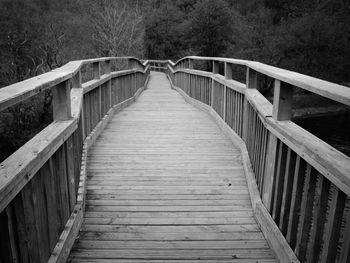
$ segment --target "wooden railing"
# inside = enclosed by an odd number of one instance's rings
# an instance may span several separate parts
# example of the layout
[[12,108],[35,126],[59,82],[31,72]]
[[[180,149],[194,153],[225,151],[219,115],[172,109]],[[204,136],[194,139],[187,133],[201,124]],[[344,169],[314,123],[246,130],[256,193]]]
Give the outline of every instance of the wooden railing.
[[[150,71],[149,66],[132,57],[124,58],[116,58],[110,57],[71,62],[62,67],[41,75],[4,88],[0,89],[0,111],[51,88],[53,99],[53,122],[0,164],[0,231],[1,235],[0,256],[0,262],[65,262],[80,226],[83,217],[87,151],[103,127],[114,112],[134,101],[144,87]],[[117,71],[111,69],[115,61],[128,61],[128,69]],[[81,80],[90,74],[93,78],[83,84]],[[101,73],[101,66],[104,66],[105,71]],[[86,69],[93,67],[91,73]]]
[[[200,107],[206,108],[223,123],[222,127],[240,137],[243,156],[245,151],[249,157],[246,172],[249,176],[249,166],[255,179],[247,181],[252,197],[255,214],[279,260],[283,262],[299,261],[304,262],[350,262],[350,158],[308,132],[291,121],[292,109],[293,86],[309,91],[349,106],[350,102],[350,88],[256,62],[223,58],[185,57],[176,63],[168,62],[166,71],[175,89],[179,88],[190,97],[201,102]],[[274,79],[274,92],[273,103],[269,102],[258,90],[265,76]],[[241,83],[232,79],[237,72],[246,72],[246,83]],[[196,64],[210,64],[211,72],[194,69]]]

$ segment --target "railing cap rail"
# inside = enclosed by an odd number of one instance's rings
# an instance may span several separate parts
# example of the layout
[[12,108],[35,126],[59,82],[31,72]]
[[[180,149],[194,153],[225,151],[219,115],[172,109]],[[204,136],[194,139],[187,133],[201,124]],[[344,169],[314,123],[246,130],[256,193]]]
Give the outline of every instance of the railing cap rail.
[[134,57],[103,57],[101,58],[97,58],[82,60],[71,61],[59,68],[52,70],[48,72],[5,87],[0,89],[0,111],[1,111],[32,96],[37,94],[60,83],[73,77],[80,69],[84,65],[99,62],[104,62],[114,60],[135,60],[144,68],[147,66],[138,59]]
[[258,72],[273,78],[290,84],[297,87],[304,89],[322,96],[336,101],[346,105],[350,107],[350,88],[342,85],[337,84],[306,75],[299,73],[276,67],[258,62],[254,61],[235,59],[216,57],[187,56],[179,60],[175,64],[175,66],[180,62],[187,59],[215,61],[222,62],[230,63],[238,65],[246,66]]

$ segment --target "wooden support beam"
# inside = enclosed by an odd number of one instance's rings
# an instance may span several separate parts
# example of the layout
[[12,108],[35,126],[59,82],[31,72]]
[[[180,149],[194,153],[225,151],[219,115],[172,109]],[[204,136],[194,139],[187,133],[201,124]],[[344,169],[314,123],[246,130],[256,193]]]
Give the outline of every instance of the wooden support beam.
[[108,60],[104,63],[106,63],[106,70],[105,74],[110,74],[111,72],[111,60]]
[[276,136],[275,136],[271,133],[269,133],[269,140],[266,159],[266,164],[265,173],[262,192],[262,200],[265,206],[270,213],[271,211],[272,206],[273,188],[275,177],[276,162],[277,154],[278,140]]
[[94,62],[93,65],[93,75],[94,79],[100,79],[101,75],[100,68],[100,62]]
[[56,121],[60,121],[67,120],[71,118],[71,110],[70,89],[70,83],[69,81],[65,81],[52,88],[53,102],[52,100],[53,108],[53,119]]
[[219,62],[215,61],[214,60],[212,64],[213,72],[214,74],[218,74],[219,72]]
[[259,73],[256,71],[248,67],[247,66],[246,77],[246,87],[250,89],[257,89],[258,87],[258,77]]
[[292,116],[292,109],[293,91],[293,87],[290,85],[286,83],[282,82],[278,80],[275,80],[274,85],[274,89],[273,110],[273,118],[279,121],[290,120]]
[[[247,89],[256,89],[258,85],[258,73],[248,67],[247,66],[246,81],[246,85]],[[247,140],[250,138],[247,138],[248,134],[248,128],[249,130],[248,123],[248,112],[249,102],[247,99],[246,94],[244,99],[243,116],[243,131],[242,136],[243,140],[247,143]]]
[[232,64],[225,62],[225,78],[228,80],[232,80],[233,76],[232,75]]
[[188,67],[189,69],[193,69],[194,68],[193,65],[193,61],[194,60],[190,59],[188,61]]

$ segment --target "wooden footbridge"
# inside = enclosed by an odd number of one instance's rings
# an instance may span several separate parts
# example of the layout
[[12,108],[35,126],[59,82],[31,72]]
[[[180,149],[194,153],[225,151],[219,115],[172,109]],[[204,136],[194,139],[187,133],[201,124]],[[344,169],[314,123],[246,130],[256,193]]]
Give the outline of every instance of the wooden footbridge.
[[[22,82],[0,89],[0,111],[51,89],[53,98],[53,122],[0,164],[0,262],[218,262],[350,262],[350,159],[340,152],[291,121],[294,86],[350,106],[350,88],[256,62],[224,58],[186,57],[177,62],[153,60],[141,61],[133,57],[121,58],[109,57],[71,62],[58,69]],[[272,104],[258,91],[268,80],[274,82],[274,96]]]

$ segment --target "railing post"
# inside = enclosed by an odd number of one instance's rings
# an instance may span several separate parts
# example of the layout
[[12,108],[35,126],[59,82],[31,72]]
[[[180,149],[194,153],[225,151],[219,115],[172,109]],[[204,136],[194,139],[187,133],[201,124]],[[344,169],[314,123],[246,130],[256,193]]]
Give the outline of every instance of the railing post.
[[280,121],[289,120],[291,119],[292,115],[292,105],[293,91],[293,87],[290,85],[279,80],[275,80],[274,83],[274,89],[273,110],[273,118]]
[[[218,62],[213,60],[212,63],[212,71],[214,74],[218,74],[219,72],[219,64]],[[213,107],[214,99],[214,88],[215,86],[214,79],[212,79],[211,92],[211,107]]]
[[[275,177],[275,175],[278,141],[277,137],[270,133],[269,134],[269,141],[266,160],[266,164],[265,175],[263,185],[262,195],[263,203],[270,212],[272,208],[272,200],[273,194],[272,194]],[[292,103],[293,91],[292,87],[286,83],[284,83],[279,80],[275,80],[274,83],[273,116],[274,119],[279,121],[290,120],[292,113]]]
[[[80,69],[72,79],[72,88],[82,89],[82,81],[81,72]],[[80,117],[82,124],[82,136],[81,134],[83,141],[85,138],[85,124],[84,107],[84,101],[82,97],[82,102],[81,106],[82,108],[80,113]],[[84,95],[83,96],[84,98]]]
[[[108,107],[109,109],[113,106],[112,103],[112,94],[111,85],[112,79],[110,79],[109,81],[108,79],[107,85],[107,89],[109,97],[108,99],[107,97],[107,99],[109,103]],[[105,74],[109,74],[108,75],[111,73],[111,60],[107,60],[106,63],[106,70]]]
[[105,74],[110,74],[111,72],[111,62],[112,61],[108,60],[104,63],[106,63],[106,70]]
[[94,79],[100,79],[101,74],[100,69],[100,62],[94,62],[93,65],[93,75]]
[[215,61],[213,61],[212,64],[212,71],[214,74],[218,74],[219,72],[219,62]]
[[67,80],[52,88],[53,102],[52,101],[53,107],[53,119],[56,121],[62,121],[67,120],[71,118],[71,109],[70,88],[70,82],[71,81]]
[[[232,78],[232,64],[225,62],[225,77],[227,80],[231,80]],[[224,88],[223,103],[223,120],[226,121],[226,101],[227,91],[227,87],[225,84]]]
[[193,61],[194,60],[190,59],[188,61],[189,68],[188,66],[189,69],[193,69]]
[[[249,89],[256,89],[258,86],[258,73],[254,70],[248,67],[247,66],[246,81],[246,88]],[[247,136],[249,127],[248,126],[248,109],[249,103],[245,95],[244,99],[243,118],[243,127],[242,138],[247,144],[247,140],[249,139]]]
[[[93,73],[94,79],[100,79],[101,77],[101,71],[100,62],[94,62],[93,65]],[[99,121],[102,117],[102,112],[101,95],[101,86],[99,86],[98,89],[99,95],[98,100],[99,116]]]

